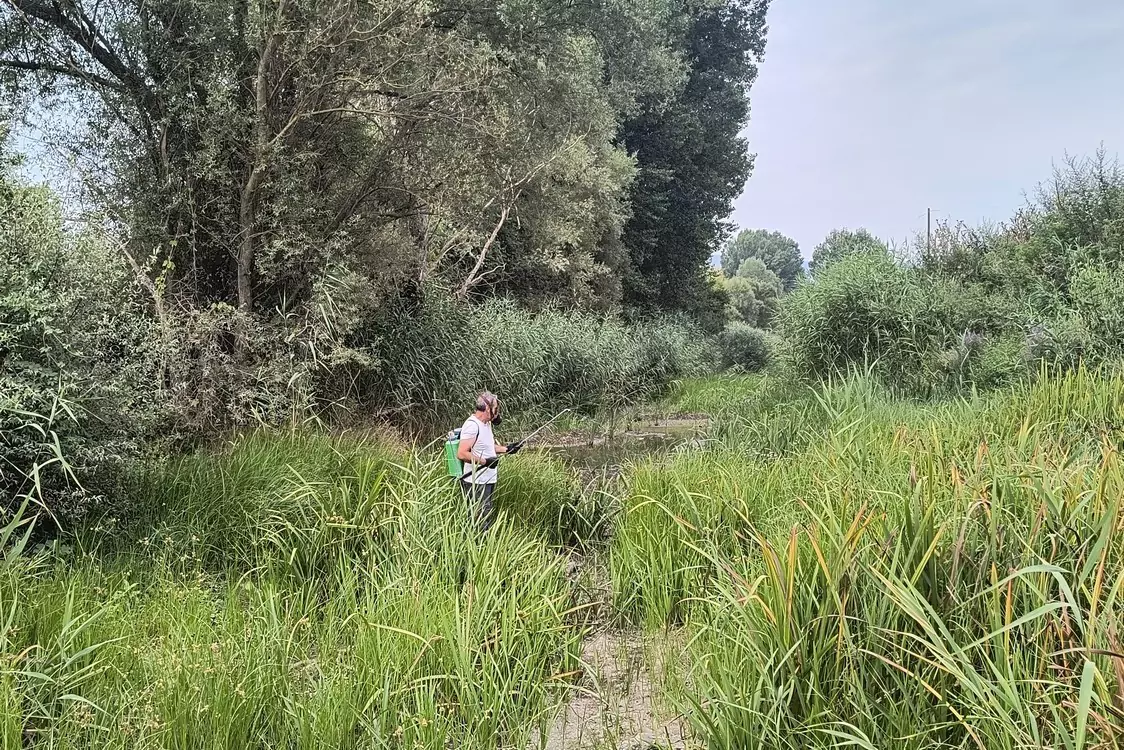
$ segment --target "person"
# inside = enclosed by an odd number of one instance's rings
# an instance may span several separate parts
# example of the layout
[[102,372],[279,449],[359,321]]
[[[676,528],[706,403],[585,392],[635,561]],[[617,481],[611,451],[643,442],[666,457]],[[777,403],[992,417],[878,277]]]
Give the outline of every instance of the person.
[[463,424],[461,428],[457,457],[463,464],[465,470],[459,481],[463,493],[469,504],[469,511],[481,532],[487,532],[494,521],[494,506],[493,497],[498,474],[497,467],[500,455],[513,455],[523,447],[519,441],[506,445],[498,443],[493,435],[493,426],[499,426],[502,420],[501,404],[497,396],[485,390],[477,397],[474,411]]

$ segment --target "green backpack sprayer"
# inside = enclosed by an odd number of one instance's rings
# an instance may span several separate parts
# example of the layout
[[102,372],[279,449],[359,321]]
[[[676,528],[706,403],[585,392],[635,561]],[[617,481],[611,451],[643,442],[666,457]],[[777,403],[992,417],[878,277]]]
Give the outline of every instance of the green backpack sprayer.
[[[449,477],[463,479],[465,476],[464,463],[457,458],[461,431],[459,427],[448,433],[444,444],[447,473]],[[527,443],[534,437],[564,414],[571,410],[566,409],[557,414],[545,423],[536,429],[520,442]]]

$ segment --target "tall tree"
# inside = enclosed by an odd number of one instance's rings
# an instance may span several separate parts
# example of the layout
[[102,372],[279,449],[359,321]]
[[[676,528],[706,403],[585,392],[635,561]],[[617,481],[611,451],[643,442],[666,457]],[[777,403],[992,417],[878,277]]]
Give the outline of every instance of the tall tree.
[[887,245],[864,228],[858,230],[842,229],[833,230],[814,250],[809,266],[810,271],[813,275],[826,267],[842,258],[855,253],[872,252],[882,254],[889,254],[889,249]]
[[614,140],[620,115],[640,96],[668,90],[675,60],[656,32],[667,33],[662,3],[611,0],[592,6],[539,1],[420,3],[393,0],[0,0],[0,81],[13,99],[57,92],[90,122],[71,144],[99,173],[89,184],[129,233],[125,248],[143,282],[192,307],[221,303],[265,316],[309,301],[320,276],[345,268],[364,277],[367,293],[440,276],[462,298],[486,292],[505,276],[513,287],[534,274],[544,288],[571,287],[617,300],[611,282],[623,265],[613,248],[625,220],[623,189],[636,169]]
[[730,305],[742,321],[754,327],[766,328],[771,325],[779,309],[780,299],[783,292],[783,280],[766,266],[760,258],[748,258],[742,262],[736,275],[726,280],[726,287],[730,300]]
[[765,47],[767,0],[722,0],[714,4],[684,2],[681,18],[681,46],[689,69],[680,91],[668,101],[648,98],[641,112],[623,125],[622,140],[637,160],[640,172],[630,191],[632,214],[622,237],[630,258],[630,271],[625,280],[625,302],[638,310],[694,310],[708,307],[707,260],[730,232],[726,219],[752,168],[746,140],[739,135],[749,117],[749,92]]
[[721,261],[724,274],[729,278],[737,275],[743,262],[750,258],[760,259],[765,267],[780,277],[786,290],[794,288],[799,278],[803,276],[803,261],[798,243],[778,232],[762,230],[742,230],[723,247]]
[[[88,108],[90,127],[77,147],[102,165],[107,180],[90,184],[129,229],[126,250],[137,269],[153,254],[156,268],[170,267],[169,293],[191,304],[229,303],[251,313],[307,296],[316,270],[333,253],[368,242],[372,228],[394,217],[418,212],[409,184],[391,166],[394,151],[417,145],[445,119],[472,115],[472,97],[444,93],[456,88],[474,92],[491,80],[496,67],[448,34],[433,34],[431,17],[422,10],[335,0],[321,3],[299,0],[217,2],[213,0],[124,0],[56,2],[45,0],[7,0],[0,12],[0,66],[18,86],[32,81]],[[435,62],[434,54],[474,61],[475,78]]]

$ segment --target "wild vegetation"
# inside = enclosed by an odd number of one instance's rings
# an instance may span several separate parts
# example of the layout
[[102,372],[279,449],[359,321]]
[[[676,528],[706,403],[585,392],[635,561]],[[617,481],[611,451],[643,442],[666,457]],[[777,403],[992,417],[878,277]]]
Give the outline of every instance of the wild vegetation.
[[[225,446],[147,468],[130,480],[132,509],[43,547],[26,543],[26,519],[8,523],[0,600],[4,622],[4,746],[255,747],[527,747],[549,729],[556,705],[588,686],[580,645],[591,628],[640,626],[666,635],[672,659],[658,682],[670,710],[683,712],[697,745],[713,747],[1113,747],[1124,728],[1119,689],[1124,663],[1116,632],[1124,561],[1119,535],[1124,381],[1119,374],[1081,370],[1001,393],[930,405],[903,403],[865,375],[788,396],[758,378],[693,381],[669,397],[671,411],[712,409],[716,423],[706,446],[638,462],[619,483],[583,489],[562,462],[533,452],[513,458],[500,489],[501,521],[487,537],[477,537],[435,451],[409,447],[389,436],[329,437],[301,430],[247,434]],[[565,574],[565,550],[581,551],[588,567],[578,578]],[[590,580],[603,565],[611,587],[603,596]]]
[[[1103,152],[1066,164],[1011,221],[994,227],[938,226],[931,240],[893,248],[863,229],[833,231],[814,251],[806,273],[798,244],[774,231],[732,231],[725,218],[753,163],[741,133],[765,40],[766,1],[457,4],[162,1],[10,1],[0,6],[0,107],[22,133],[32,127],[78,182],[73,196],[28,181],[5,138],[0,138],[0,748],[576,748],[555,731],[562,706],[592,699],[612,714],[619,675],[635,677],[652,709],[636,738],[598,731],[585,746],[752,748],[1108,748],[1124,744],[1124,648],[1120,643],[1124,418],[1124,171]],[[502,460],[497,526],[481,537],[441,461],[439,441],[485,387],[503,396],[505,440],[566,409],[567,440]],[[643,640],[651,663],[605,671],[606,640],[633,654]],[[721,247],[721,270],[705,263]]]
[[692,633],[690,655],[669,686],[708,747],[1116,747],[1124,724],[1119,695],[1124,663],[1117,634],[1118,599],[1124,579],[1119,530],[1124,379],[1119,375],[1081,371],[997,395],[925,406],[904,404],[865,376],[840,382],[782,408],[797,412],[798,440],[741,404],[722,413],[727,426],[709,449],[639,468],[630,487],[626,512],[612,547],[614,589],[621,616],[650,627],[680,624]]

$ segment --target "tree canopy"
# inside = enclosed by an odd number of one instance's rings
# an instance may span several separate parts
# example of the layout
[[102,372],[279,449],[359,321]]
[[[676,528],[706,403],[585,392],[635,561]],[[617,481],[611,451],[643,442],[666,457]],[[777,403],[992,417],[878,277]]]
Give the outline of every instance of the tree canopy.
[[780,306],[780,299],[783,293],[783,283],[780,277],[765,266],[762,260],[756,257],[744,259],[735,276],[726,280],[725,284],[729,299],[730,305],[738,320],[758,328],[768,328],[775,318]]
[[644,310],[705,308],[707,260],[730,232],[726,219],[751,170],[752,162],[745,139],[740,135],[748,119],[748,92],[757,75],[757,62],[764,53],[767,0],[728,0],[712,5],[688,6],[677,21],[683,28],[674,46],[682,50],[689,67],[682,85],[669,100],[647,95],[641,101],[641,111],[623,125],[622,142],[637,161],[638,173],[630,191],[632,214],[624,229],[623,242],[629,257],[629,273],[625,280],[625,302]]
[[207,0],[13,0],[0,7],[0,79],[7,102],[25,112],[32,102],[61,110],[53,138],[61,150],[99,167],[85,185],[89,198],[122,234],[122,247],[143,282],[186,309],[221,303],[260,315],[309,303],[324,284],[348,275],[362,289],[363,305],[376,306],[390,293],[438,282],[459,298],[508,294],[533,305],[546,301],[606,309],[621,303],[623,278],[629,302],[657,309],[690,309],[704,297],[703,253],[721,239],[730,204],[748,176],[749,158],[739,133],[748,117],[748,89],[763,49],[766,0],[730,0],[702,6],[623,0],[577,6],[540,0],[414,4],[403,0],[234,2]]
[[889,254],[889,248],[883,241],[875,237],[865,228],[855,230],[845,229],[834,229],[814,250],[809,269],[813,275],[820,272],[828,266],[850,255],[860,253],[868,253]]
[[782,279],[785,290],[791,290],[803,275],[803,261],[798,243],[792,239],[774,231],[746,229],[740,232],[724,246],[721,259],[723,271],[729,278],[737,275],[743,262],[750,258],[760,259],[766,267]]

